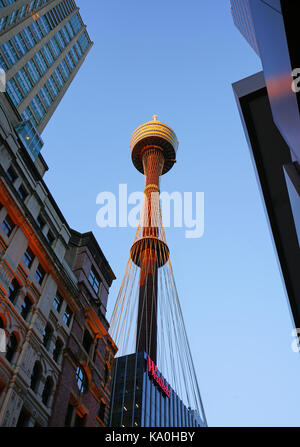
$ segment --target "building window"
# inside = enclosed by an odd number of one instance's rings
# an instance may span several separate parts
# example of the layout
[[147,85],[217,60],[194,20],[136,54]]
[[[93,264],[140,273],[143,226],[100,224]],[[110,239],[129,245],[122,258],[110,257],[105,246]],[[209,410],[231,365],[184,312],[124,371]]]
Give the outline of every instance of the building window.
[[99,293],[100,281],[98,276],[93,267],[92,267],[90,271],[89,277],[89,281],[93,288],[96,294],[98,294]]
[[21,200],[24,201],[25,201],[28,195],[28,193],[24,186],[22,185],[21,185],[18,190],[18,194]]
[[12,362],[14,356],[17,350],[18,344],[18,342],[15,334],[13,333],[10,337],[7,344],[6,353],[6,359],[10,362]]
[[29,315],[32,308],[32,302],[28,296],[27,295],[24,299],[24,300],[21,307],[21,314],[25,321],[26,321]]
[[53,381],[51,377],[49,377],[51,376],[47,377],[42,395],[42,401],[46,407],[49,403],[49,402],[53,387]]
[[63,346],[63,342],[59,339],[57,339],[55,345],[55,347],[53,353],[53,358],[56,363],[58,363],[59,360],[62,352]]
[[43,334],[43,344],[46,349],[48,349],[50,344],[51,339],[53,335],[53,329],[48,322],[47,325],[45,327]]
[[96,340],[93,356],[93,362],[95,362],[97,356],[97,352],[99,343],[99,341],[97,338]]
[[107,383],[109,374],[109,370],[107,364],[105,364],[104,372],[103,376],[103,380],[105,384]]
[[20,289],[20,286],[17,280],[15,279],[13,279],[9,287],[8,296],[9,300],[13,303],[14,303],[17,295]]
[[41,285],[45,276],[45,272],[41,266],[40,264],[39,264],[37,269],[35,273],[35,278],[40,285]]
[[73,314],[70,308],[68,307],[70,306],[67,306],[63,316],[63,320],[65,324],[66,324],[69,328],[72,317]]
[[43,229],[45,225],[45,221],[44,220],[41,216],[42,215],[39,215],[36,220],[37,225],[38,225],[41,230]]
[[84,370],[81,366],[79,366],[76,371],[76,380],[79,391],[83,394],[87,391],[88,387],[88,381],[87,376]]
[[102,422],[104,422],[105,416],[106,404],[102,401],[101,401],[99,410],[98,415],[98,416]]
[[30,384],[31,389],[35,392],[37,392],[39,384],[41,379],[42,373],[42,369],[41,365],[37,360],[34,365],[34,366],[31,377],[31,386]]
[[77,427],[84,426],[85,424],[85,416],[82,416],[75,411],[75,407],[73,405],[69,404],[68,406],[66,415],[65,420],[65,426],[68,427]]
[[16,83],[13,77],[6,83],[6,90],[12,101],[15,106],[18,107],[18,106],[22,101],[24,97]]
[[8,237],[10,237],[11,234],[15,226],[15,225],[9,216],[8,214],[2,223],[2,228]]
[[25,264],[29,267],[27,268],[31,268],[34,258],[35,257],[31,249],[28,247],[25,252],[24,255],[23,259]]
[[85,330],[84,332],[83,341],[82,343],[85,350],[88,354],[90,353],[91,347],[93,344],[93,339],[88,330]]
[[81,427],[85,425],[85,416],[81,416],[80,414],[76,413],[74,424],[74,427]]
[[30,414],[23,406],[20,413],[17,423],[16,427],[28,427],[31,415]]
[[72,418],[74,410],[74,407],[70,404],[69,403],[67,410],[65,420],[65,426],[70,427],[72,423]]
[[58,311],[56,312],[60,312],[63,301],[63,298],[57,293],[55,297],[54,296],[53,307]]
[[54,237],[51,231],[49,230],[46,235],[47,242],[51,245],[52,245],[52,242],[53,244],[55,238]]
[[8,170],[6,172],[8,179],[13,183],[14,183],[18,176],[17,175],[15,171],[11,165]]
[[31,158],[34,162],[42,148],[44,143],[35,127],[37,123],[31,112],[28,106],[22,113],[21,115],[24,121],[18,124],[16,128],[17,133],[21,141],[25,147]]

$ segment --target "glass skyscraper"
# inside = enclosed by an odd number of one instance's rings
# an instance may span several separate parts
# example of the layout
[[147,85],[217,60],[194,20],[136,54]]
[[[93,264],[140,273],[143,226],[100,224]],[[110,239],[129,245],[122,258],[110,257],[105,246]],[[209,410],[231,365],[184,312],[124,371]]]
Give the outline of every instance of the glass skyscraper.
[[254,26],[249,4],[249,0],[231,0],[231,11],[234,23],[244,37],[257,54],[259,56],[260,56],[256,38]]
[[92,44],[74,0],[0,0],[0,65],[6,73],[6,90],[11,100],[17,109],[23,121],[34,126],[38,133],[42,132],[58,105],[84,60]]
[[[162,376],[147,354],[142,352],[116,358],[115,362],[111,405],[110,426],[115,427],[202,427],[207,426],[196,411],[188,408],[167,382]],[[156,369],[154,374],[153,367]]]

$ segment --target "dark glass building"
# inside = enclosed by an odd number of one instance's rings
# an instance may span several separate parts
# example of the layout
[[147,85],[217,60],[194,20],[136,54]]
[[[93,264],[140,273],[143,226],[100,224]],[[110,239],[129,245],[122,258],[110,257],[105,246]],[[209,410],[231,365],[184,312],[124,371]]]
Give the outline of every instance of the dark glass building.
[[0,0],[0,67],[6,72],[6,90],[11,100],[24,121],[30,120],[40,134],[42,132],[61,100],[83,62],[92,44],[74,0]]
[[155,364],[146,353],[136,353],[129,355],[117,358],[115,364],[111,405],[110,425],[114,427],[133,427],[137,426],[148,427],[202,427],[206,426],[197,413],[186,406],[157,369]]
[[[291,312],[296,328],[300,328],[300,253],[299,249],[300,233],[300,108],[300,90],[299,86],[300,64],[300,53],[298,41],[300,4],[294,1],[276,0],[248,0],[248,9],[251,16],[263,71],[233,84],[233,88],[258,181],[273,239],[277,257],[285,286]],[[246,38],[243,27],[238,27]]]

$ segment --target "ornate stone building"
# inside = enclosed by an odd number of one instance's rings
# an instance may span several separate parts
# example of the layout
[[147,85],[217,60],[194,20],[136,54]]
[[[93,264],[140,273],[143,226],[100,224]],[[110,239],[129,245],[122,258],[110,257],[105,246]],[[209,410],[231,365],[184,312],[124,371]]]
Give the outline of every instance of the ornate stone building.
[[117,347],[108,334],[108,323],[105,317],[109,289],[115,277],[92,233],[80,234],[70,228],[42,178],[48,167],[40,153],[34,162],[30,150],[40,143],[40,138],[33,128],[20,128],[21,117],[7,94],[1,93],[0,98],[0,328],[5,330],[7,342],[6,352],[0,353],[0,426],[10,427],[19,426],[105,426],[108,418],[111,381],[111,370]]

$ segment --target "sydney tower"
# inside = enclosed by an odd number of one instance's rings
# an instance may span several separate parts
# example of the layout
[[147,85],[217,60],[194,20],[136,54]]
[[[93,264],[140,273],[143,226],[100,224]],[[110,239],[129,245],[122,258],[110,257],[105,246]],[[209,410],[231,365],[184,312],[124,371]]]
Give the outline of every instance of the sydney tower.
[[177,137],[171,128],[157,119],[155,114],[153,120],[141,125],[133,132],[130,145],[132,161],[137,170],[145,176],[144,201],[139,223],[111,320],[111,334],[119,349],[114,368],[114,381],[111,405],[110,426],[119,427],[147,426],[152,427],[191,427],[207,425],[190,348],[176,287],[162,220],[160,201],[160,178],[174,166],[178,145]]

